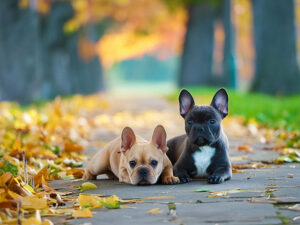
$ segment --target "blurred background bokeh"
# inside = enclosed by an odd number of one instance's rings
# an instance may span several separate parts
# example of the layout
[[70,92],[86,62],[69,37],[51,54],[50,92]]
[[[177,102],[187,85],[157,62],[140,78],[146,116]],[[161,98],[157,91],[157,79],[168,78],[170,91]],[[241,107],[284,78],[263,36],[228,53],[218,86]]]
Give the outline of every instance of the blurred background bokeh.
[[299,55],[300,51],[300,0],[284,0],[79,0],[0,0],[0,100],[18,101],[25,104],[44,99],[51,99],[58,95],[89,94],[103,90],[124,91],[135,93],[149,92],[162,93],[172,93],[177,87],[198,86],[221,86],[247,92],[258,92],[278,96],[285,96],[300,93]]

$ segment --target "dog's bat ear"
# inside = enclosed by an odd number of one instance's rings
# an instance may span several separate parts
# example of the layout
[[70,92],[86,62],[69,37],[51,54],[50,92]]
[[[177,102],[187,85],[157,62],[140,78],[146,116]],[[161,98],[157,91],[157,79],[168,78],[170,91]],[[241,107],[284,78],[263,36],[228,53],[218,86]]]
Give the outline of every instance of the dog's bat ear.
[[217,91],[213,98],[212,103],[211,101],[211,106],[213,107],[221,114],[222,118],[225,118],[228,114],[228,95],[225,89],[223,88],[221,88],[221,89]]
[[124,152],[128,150],[133,146],[136,141],[136,137],[133,131],[130,127],[125,127],[122,132],[121,139],[122,140],[121,147],[121,151]]
[[152,141],[151,141],[153,145],[155,145],[156,148],[160,149],[164,152],[167,152],[168,149],[166,141],[166,136],[167,138],[166,132],[163,126],[162,125],[158,125],[154,130],[152,137]]
[[184,119],[186,115],[191,109],[195,104],[194,100],[191,94],[186,89],[182,89],[179,96],[180,113],[180,114]]

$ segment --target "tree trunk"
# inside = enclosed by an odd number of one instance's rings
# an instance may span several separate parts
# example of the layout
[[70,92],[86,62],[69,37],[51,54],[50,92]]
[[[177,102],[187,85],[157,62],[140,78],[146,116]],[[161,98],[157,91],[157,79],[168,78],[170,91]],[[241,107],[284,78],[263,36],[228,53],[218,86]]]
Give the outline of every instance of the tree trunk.
[[0,3],[0,100],[20,100],[23,102],[27,102],[33,99],[37,99],[40,91],[40,83],[43,78],[36,65],[41,65],[40,51],[39,46],[39,21],[37,13],[32,10],[19,10],[18,5],[18,0],[1,0]]
[[179,86],[198,85],[211,85],[212,69],[213,60],[214,38],[214,23],[217,16],[217,6],[209,1],[202,1],[197,3],[191,4],[188,8],[188,12],[189,16],[187,26],[187,30],[185,38],[184,47],[182,58],[181,66],[179,76]]
[[252,88],[253,91],[266,93],[274,95],[279,94],[292,94],[300,92],[300,76],[298,68],[296,50],[295,17],[294,0],[252,0],[254,24],[254,37],[256,53],[255,64],[255,76]]
[[39,15],[35,10],[30,8],[24,10],[18,9],[18,0],[0,0],[0,24],[1,28],[0,39],[0,100],[11,100],[18,101],[22,103],[29,103],[36,100],[53,98],[57,95],[68,95],[76,93],[87,94],[93,93],[98,91],[103,87],[101,65],[98,57],[94,57],[86,61],[80,58],[78,48],[78,43],[80,35],[86,35],[88,39],[90,35],[79,31],[72,34],[65,34],[63,30],[63,26],[67,20],[73,16],[73,10],[69,2],[57,2],[52,4],[51,10],[48,15],[44,16]]
[[234,28],[231,19],[231,0],[223,0],[222,3],[222,13],[221,17],[223,25],[225,36],[224,47],[223,52],[222,77],[224,84],[225,87],[236,88],[237,84],[237,80],[235,56],[235,37]]

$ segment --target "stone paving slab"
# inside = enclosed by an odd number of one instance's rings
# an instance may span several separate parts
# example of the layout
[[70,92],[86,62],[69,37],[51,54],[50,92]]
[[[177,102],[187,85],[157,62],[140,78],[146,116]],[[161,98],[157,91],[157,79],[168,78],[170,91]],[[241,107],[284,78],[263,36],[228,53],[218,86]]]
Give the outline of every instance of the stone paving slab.
[[[129,204],[121,209],[113,210],[99,209],[92,219],[81,219],[71,220],[69,224],[165,224],[267,224],[281,224],[281,221],[277,218],[276,212],[280,212],[284,216],[290,219],[300,215],[300,213],[279,208],[271,204],[259,204],[248,202],[252,199],[263,201],[267,199],[265,191],[268,188],[277,189],[271,193],[281,201],[300,201],[300,179],[298,175],[300,172],[300,166],[296,164],[291,164],[272,169],[247,170],[247,173],[235,174],[231,180],[220,185],[213,185],[207,184],[205,180],[197,180],[187,184],[175,185],[134,186],[120,183],[112,180],[102,179],[92,182],[97,185],[98,189],[88,190],[84,193],[93,194],[103,194],[108,196],[114,194],[123,199],[134,199],[157,196],[166,196],[166,198],[146,200],[142,203]],[[207,197],[211,193],[203,192],[193,192],[198,188],[204,188],[213,191],[221,191],[234,189],[255,190],[260,190],[264,192],[246,192],[230,194],[224,197]],[[62,190],[72,190],[71,186],[81,184],[82,181],[75,182],[65,181],[52,181],[51,185]],[[176,219],[169,215],[168,203],[176,203],[177,215]],[[159,214],[153,215],[148,214],[147,211],[154,208],[159,208],[163,211]],[[287,173],[294,173],[294,178],[287,178]],[[79,192],[74,189],[73,192]],[[253,178],[248,179],[249,176]]]

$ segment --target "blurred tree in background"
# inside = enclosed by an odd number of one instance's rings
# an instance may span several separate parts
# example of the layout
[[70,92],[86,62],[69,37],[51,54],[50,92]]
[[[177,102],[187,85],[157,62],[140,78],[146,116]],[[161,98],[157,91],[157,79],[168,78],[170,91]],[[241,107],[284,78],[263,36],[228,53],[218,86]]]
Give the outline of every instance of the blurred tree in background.
[[[188,13],[187,31],[185,37],[181,66],[179,74],[179,86],[198,85],[206,86],[215,85],[222,85],[228,87],[236,87],[236,72],[234,56],[234,36],[231,18],[231,0],[215,0],[211,1],[207,0],[191,0],[189,1],[185,1]],[[213,74],[213,68],[214,60],[213,56],[214,52],[215,36],[216,23],[218,20],[222,22],[225,39],[223,49],[223,58],[221,74]]]
[[[63,26],[68,20],[74,16],[74,12],[70,2],[64,1],[56,1],[51,4],[51,11],[49,1],[34,1],[0,0],[0,25],[1,29],[0,38],[0,99],[15,100],[25,103],[40,99],[46,99],[51,98],[57,95],[67,95],[77,93],[86,94],[96,92],[102,87],[101,66],[100,62],[95,54],[91,54],[87,57],[83,58],[78,54],[78,44],[81,39],[86,41],[86,43],[92,43],[98,40],[101,35],[101,31],[95,31],[94,25],[90,24],[87,29],[78,30],[71,34],[64,33]],[[92,47],[86,44],[85,48]]]
[[297,57],[295,23],[295,9],[293,0],[252,0],[253,8],[254,37],[256,54],[255,63],[255,76],[252,90],[254,91],[272,94],[294,94],[300,92],[300,76],[297,59]]

